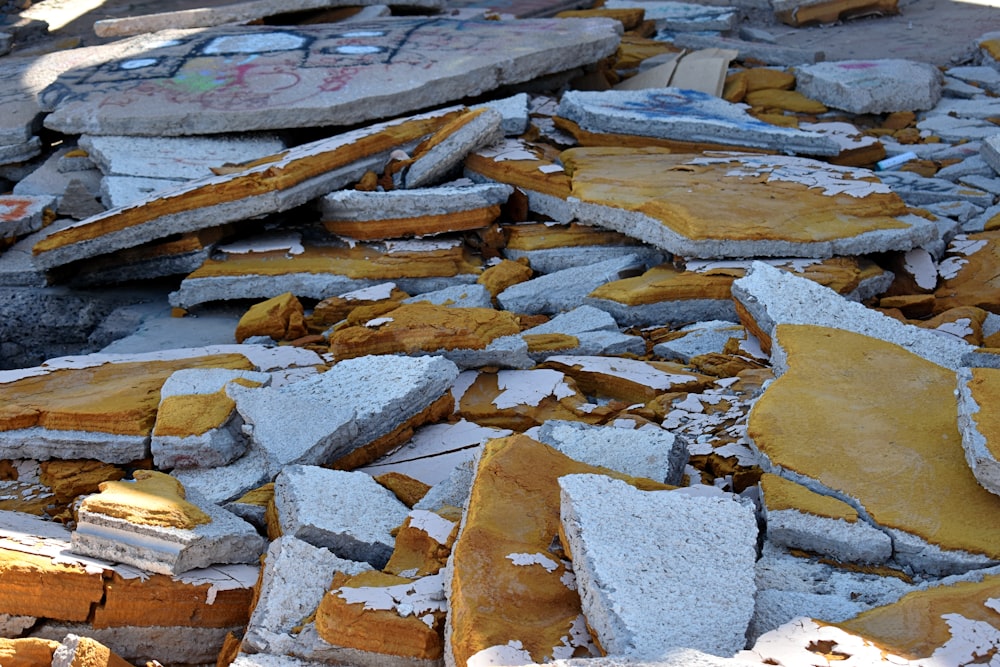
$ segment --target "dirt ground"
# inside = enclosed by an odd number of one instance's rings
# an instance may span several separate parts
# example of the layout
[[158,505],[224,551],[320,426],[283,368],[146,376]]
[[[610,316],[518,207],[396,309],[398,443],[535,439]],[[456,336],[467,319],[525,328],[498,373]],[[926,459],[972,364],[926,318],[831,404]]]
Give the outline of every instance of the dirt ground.
[[[953,65],[966,61],[972,51],[973,40],[987,32],[1000,30],[1000,0],[976,0],[980,2],[994,2],[996,6],[949,0],[899,0],[900,15],[861,18],[831,25],[795,28],[766,19],[759,19],[748,24],[767,31],[774,36],[778,44],[825,52],[827,60],[870,58],[903,58],[923,61],[938,65]],[[54,32],[55,37],[79,37],[83,44],[94,44],[103,41],[94,36],[92,26],[95,20],[132,15],[228,4],[231,0],[83,0],[41,0],[25,13],[44,20],[67,12],[80,15],[64,27]],[[721,4],[721,0],[712,0],[708,4]]]

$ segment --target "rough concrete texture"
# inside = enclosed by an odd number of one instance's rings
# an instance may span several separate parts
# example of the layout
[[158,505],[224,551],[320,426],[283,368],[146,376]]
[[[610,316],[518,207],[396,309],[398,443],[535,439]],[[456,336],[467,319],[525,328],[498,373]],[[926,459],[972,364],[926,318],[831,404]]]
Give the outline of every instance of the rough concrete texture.
[[583,129],[590,132],[645,136],[687,142],[762,148],[784,152],[812,155],[837,155],[841,150],[835,141],[820,134],[777,126],[757,120],[738,105],[698,91],[667,87],[663,89],[595,92],[569,91],[561,99],[557,115],[574,122]]
[[913,173],[901,171],[880,172],[879,177],[886,184],[905,201],[912,206],[950,201],[965,201],[984,207],[992,205],[994,198],[992,194],[973,187],[964,186],[941,178],[927,178]]
[[993,493],[1000,494],[1000,461],[997,456],[996,425],[992,410],[984,410],[984,406],[990,406],[991,396],[995,393],[1000,370],[988,368],[960,368],[957,373],[958,383],[958,423],[962,438],[962,444],[966,459],[978,482],[985,488]]
[[576,422],[549,420],[538,429],[537,436],[538,440],[553,447],[573,459],[596,466],[601,466],[636,477],[644,477],[669,484],[680,484],[688,458],[686,443],[682,439],[667,431],[651,425],[633,429],[634,425],[592,426]]
[[31,630],[31,636],[61,641],[69,634],[75,634],[91,638],[106,646],[130,663],[143,665],[154,660],[162,660],[169,664],[190,665],[208,664],[218,656],[228,633],[241,629],[240,626],[217,628],[208,628],[184,626],[173,626],[169,627],[155,626],[148,627],[134,626],[95,628],[83,623],[67,623],[55,621],[44,621]]
[[271,542],[267,552],[261,579],[260,594],[243,638],[242,652],[280,655],[289,654],[295,642],[295,628],[316,609],[327,590],[332,571],[353,575],[370,569],[369,564],[341,558],[326,548],[316,546],[291,535],[285,535]]
[[394,219],[446,214],[504,204],[514,189],[504,184],[474,184],[462,186],[442,186],[431,188],[416,188],[383,192],[365,192],[354,190],[341,190],[322,197],[320,201],[321,211],[324,220],[357,221]]
[[[203,134],[294,127],[347,125],[405,113],[597,61],[613,52],[618,42],[618,24],[600,18],[566,23],[540,19],[514,23],[418,17],[354,23],[346,36],[339,27],[311,26],[279,27],[223,27],[206,30],[160,32],[160,47],[151,49],[138,58],[127,58],[91,68],[80,68],[63,75],[40,96],[47,110],[55,110],[45,120],[47,127],[66,133],[149,135]],[[307,61],[310,65],[298,68],[296,84],[279,89],[267,76],[239,76],[234,55],[267,51],[273,67],[288,68]],[[128,89],[144,81],[160,81],[168,89],[170,80],[183,84],[186,76],[218,81],[240,81],[234,86],[211,85],[207,95],[155,95],[152,90],[133,100]],[[333,91],[324,82],[332,78],[339,82]],[[379,55],[390,51],[398,56],[389,61]],[[244,100],[237,108],[229,102],[234,99]],[[457,50],[465,50],[464,58],[455,58]],[[127,96],[132,104],[120,105]]]
[[11,239],[21,237],[40,230],[43,226],[46,209],[54,205],[54,198],[45,196],[0,195],[0,239]]
[[855,60],[823,62],[796,68],[797,90],[807,96],[818,100],[831,107],[855,113],[877,113],[924,110],[934,107],[941,98],[942,75],[938,69],[925,63],[898,59],[879,60]]
[[721,353],[727,342],[733,338],[742,339],[745,335],[745,329],[731,321],[720,320],[698,322],[681,328],[680,331],[685,332],[684,336],[654,346],[654,353],[665,358],[679,360],[684,363],[689,363],[692,357],[710,353]]
[[404,299],[401,303],[429,303],[454,307],[483,308],[492,308],[492,298],[487,288],[479,284],[471,284],[467,285],[458,285],[434,291],[422,293],[418,295]]
[[436,184],[457,168],[468,154],[481,148],[495,144],[504,138],[502,127],[503,118],[500,112],[488,107],[469,111],[467,120],[457,127],[447,127],[429,141],[430,146],[425,151],[414,156],[413,162],[402,171],[394,176],[394,181],[398,180],[397,186],[408,189],[413,188],[421,188]]
[[72,548],[74,552],[110,561],[132,565],[150,572],[165,574],[178,574],[193,569],[221,563],[255,563],[266,548],[266,542],[251,525],[220,507],[189,494],[188,499],[208,515],[211,521],[191,529],[183,529],[134,523],[127,520],[81,509],[78,515],[77,528],[73,531]]
[[392,492],[381,486],[365,473],[333,470],[312,466],[293,465],[285,467],[275,480],[275,506],[281,526],[282,534],[298,538],[314,546],[327,548],[339,557],[360,562],[366,562],[376,569],[384,567],[392,553],[395,541],[391,531],[402,524],[408,513],[408,508],[399,501]]
[[[893,343],[946,368],[957,369],[964,365],[963,356],[973,350],[972,346],[960,339],[945,337],[928,330],[905,324],[869,309],[858,303],[847,300],[828,289],[807,280],[779,270],[761,262],[755,262],[746,276],[733,283],[733,297],[746,309],[753,321],[753,330],[769,337],[778,324],[813,324],[852,331]],[[780,358],[773,360],[779,373],[783,367]]]
[[542,276],[511,286],[497,296],[497,300],[504,309],[521,313],[535,313],[554,314],[574,309],[582,305],[585,297],[599,285],[621,278],[621,273],[644,266],[637,256],[629,254],[622,257],[606,260],[590,266],[571,268]]
[[[746,630],[752,615],[755,586],[751,571],[756,555],[756,523],[752,510],[736,501],[717,498],[694,498],[668,491],[644,492],[619,481],[594,475],[571,475],[560,479],[562,528],[572,557],[584,612],[602,647],[611,654],[655,660],[672,648],[691,648],[727,658],[744,647]],[[642,572],[624,566],[639,550],[645,554]],[[725,592],[706,600],[703,588],[723,586]]]
[[1000,134],[996,134],[984,139],[980,151],[980,157],[992,168],[994,172],[1000,174]]

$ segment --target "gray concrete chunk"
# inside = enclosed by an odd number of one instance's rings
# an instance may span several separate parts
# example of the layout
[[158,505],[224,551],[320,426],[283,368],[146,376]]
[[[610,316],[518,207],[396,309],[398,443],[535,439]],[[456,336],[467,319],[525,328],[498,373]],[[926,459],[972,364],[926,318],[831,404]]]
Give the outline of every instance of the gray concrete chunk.
[[995,173],[1000,174],[1000,133],[989,136],[984,139],[980,150],[981,159],[989,165]]
[[975,373],[980,375],[979,382],[986,383],[995,380],[995,370],[960,368],[957,372],[958,400],[958,424],[967,463],[980,485],[995,494],[1000,494],[1000,461],[993,450],[997,443],[991,443],[979,422],[989,420],[989,413],[995,406],[982,406],[977,398],[973,385]]
[[[721,656],[731,656],[743,648],[754,605],[754,564],[756,557],[756,519],[751,509],[735,501],[719,497],[693,497],[678,491],[642,492],[623,482],[599,475],[571,475],[560,478],[561,518],[578,583],[583,610],[601,645],[610,654],[655,660],[673,648],[690,648]],[[716,593],[710,597],[703,593],[708,587]],[[630,566],[641,559],[642,568]]]
[[645,266],[635,255],[626,255],[622,257],[606,260],[590,266],[572,268],[541,276],[509,287],[497,296],[498,301],[504,309],[515,312],[536,314],[540,313],[553,314],[574,309],[582,305],[586,296],[600,285],[622,278],[622,273]]
[[324,196],[320,201],[320,209],[324,220],[351,221],[381,220],[446,214],[504,204],[514,190],[510,185],[493,183],[464,186],[442,186],[431,188],[417,188],[384,192],[366,192],[354,190],[342,190]]
[[392,554],[395,541],[390,531],[402,524],[409,511],[392,492],[380,485],[365,473],[333,470],[312,466],[292,465],[285,468],[275,479],[275,504],[283,534],[295,537],[315,546],[327,548],[341,558],[368,563],[377,570],[383,568]]
[[994,196],[990,193],[976,188],[954,183],[942,178],[928,178],[912,172],[893,171],[891,172],[880,172],[879,177],[886,184],[909,205],[918,206],[924,204],[952,201],[967,201],[979,206],[985,207],[993,205]]
[[848,60],[823,62],[800,67],[796,71],[797,81],[796,90],[806,96],[818,100],[827,106],[857,114],[923,110],[933,108],[941,98],[942,74],[937,68],[929,64],[899,59],[881,59],[877,60]]

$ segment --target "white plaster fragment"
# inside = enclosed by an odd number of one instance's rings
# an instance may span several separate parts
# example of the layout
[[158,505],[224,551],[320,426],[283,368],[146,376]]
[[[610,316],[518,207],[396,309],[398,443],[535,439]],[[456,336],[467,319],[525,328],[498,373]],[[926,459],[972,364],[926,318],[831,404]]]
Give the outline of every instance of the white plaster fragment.
[[344,587],[331,591],[330,595],[336,595],[350,604],[363,604],[366,610],[385,610],[394,611],[404,617],[411,615],[421,616],[427,613],[444,612],[446,608],[443,579],[443,575],[437,574],[420,578],[408,583],[382,587]]
[[455,523],[431,511],[414,509],[409,513],[410,527],[424,531],[429,536],[438,543],[443,545],[447,543],[448,538],[455,526]]
[[914,277],[915,281],[920,288],[930,290],[934,289],[937,285],[938,271],[932,256],[927,250],[920,248],[916,248],[907,251],[904,257],[904,268]]
[[528,405],[537,406],[545,397],[554,396],[558,399],[569,397],[575,393],[565,381],[564,373],[549,369],[537,369],[524,371],[499,371],[497,375],[497,383],[501,393],[494,398],[493,403],[498,409],[512,408],[519,405]]
[[301,254],[305,251],[298,233],[276,233],[239,241],[220,246],[219,250],[228,254],[245,254],[270,252],[284,250],[289,254],[296,255]]
[[522,642],[518,640],[511,640],[505,645],[493,646],[479,651],[467,660],[466,667],[518,667],[522,665],[536,664],[528,651],[524,650]]
[[541,565],[547,572],[551,572],[558,568],[558,563],[550,557],[540,553],[511,553],[505,557],[517,566]]

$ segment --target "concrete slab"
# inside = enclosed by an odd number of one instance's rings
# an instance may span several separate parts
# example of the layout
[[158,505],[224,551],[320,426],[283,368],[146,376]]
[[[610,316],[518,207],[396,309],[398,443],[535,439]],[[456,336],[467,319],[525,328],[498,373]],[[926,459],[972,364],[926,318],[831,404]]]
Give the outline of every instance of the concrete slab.
[[936,299],[934,313],[940,313],[949,308],[961,306],[979,306],[991,312],[1000,310],[993,293],[996,288],[995,277],[991,272],[995,269],[1000,251],[1000,231],[989,231],[967,235],[958,235],[949,245],[946,255],[938,267],[940,281],[935,293]]
[[731,321],[716,320],[699,322],[684,327],[679,330],[685,334],[681,337],[655,345],[653,349],[654,354],[664,358],[678,360],[684,363],[689,363],[692,357],[709,353],[721,353],[728,341],[732,339],[743,339],[746,333],[742,326],[735,324]]
[[[561,494],[561,524],[579,586],[583,610],[603,649],[611,654],[655,660],[670,648],[692,648],[727,658],[745,646],[745,633],[753,613],[755,587],[753,567],[756,556],[756,520],[752,509],[736,501],[719,498],[698,498],[671,491],[643,492],[620,481],[596,475],[570,475],[559,479]],[[710,601],[701,594],[705,586],[722,587],[724,591]],[[626,565],[640,553],[645,565],[640,572]]]
[[332,233],[362,240],[432,235],[439,233],[470,230],[488,226],[500,215],[500,206],[506,203],[513,191],[513,187],[503,184],[477,184],[468,186],[442,186],[434,188],[395,190],[384,192],[365,192],[354,190],[345,190],[332,193],[320,199],[320,208],[325,228]]
[[649,90],[592,92],[582,91],[567,91],[559,103],[558,116],[571,122],[587,133],[640,136],[698,144],[709,144],[713,147],[756,148],[812,155],[837,155],[841,148],[833,139],[820,134],[772,125],[752,117],[740,106],[705,93],[678,88],[669,87]]
[[995,439],[996,419],[992,410],[982,408],[990,406],[990,398],[995,392],[1000,370],[988,368],[960,368],[958,372],[958,423],[967,462],[978,482],[986,489],[1000,495],[1000,461],[997,456]]
[[352,575],[369,570],[371,566],[366,563],[340,558],[326,548],[314,546],[291,535],[285,535],[271,542],[266,554],[261,580],[260,594],[243,637],[242,652],[281,655],[291,654],[296,643],[295,628],[314,612],[328,589],[331,573],[336,572]]
[[458,368],[448,360],[437,357],[399,357],[388,355],[360,357],[339,362],[329,371],[280,387],[251,388],[229,385],[227,391],[236,402],[239,413],[252,429],[251,438],[266,454],[269,469],[274,477],[285,465],[296,463],[315,465],[333,462],[377,440],[418,415],[441,397],[458,375]]
[[691,49],[718,48],[736,50],[738,53],[737,60],[771,65],[798,66],[804,63],[816,63],[825,59],[825,53],[820,51],[724,37],[712,35],[703,35],[696,33],[676,33],[671,36],[672,43],[679,47]]
[[518,313],[543,314],[553,314],[574,309],[582,305],[585,297],[600,285],[620,278],[623,273],[644,267],[641,261],[636,255],[626,255],[619,258],[607,260],[591,266],[571,268],[542,276],[509,287],[497,296],[497,300],[504,309]]
[[968,65],[948,68],[947,73],[950,76],[974,85],[983,90],[996,94],[1000,93],[1000,70],[987,65],[972,66]]
[[935,136],[945,142],[956,143],[965,140],[983,140],[995,134],[996,126],[991,126],[988,120],[972,117],[956,117],[948,115],[941,115],[936,112],[917,122],[917,129],[931,136]]
[[942,97],[948,98],[971,99],[982,95],[982,89],[945,74],[943,78]]
[[[892,249],[906,250],[936,240],[939,232],[931,222],[908,213],[902,200],[868,170],[833,166],[805,158],[734,153],[709,153],[700,157],[671,153],[663,149],[577,148],[562,152],[561,159],[572,174],[573,208],[579,221],[615,229],[668,251],[688,258],[805,257],[829,257],[833,255],[857,255]],[[816,222],[807,226],[802,225],[803,215]]]
[[[775,327],[781,324],[810,324],[856,332],[898,345],[945,368],[956,369],[964,365],[963,356],[974,349],[968,343],[894,320],[859,303],[848,301],[826,288],[756,261],[746,276],[733,283],[733,296],[745,311],[744,324],[757,335],[767,348]],[[772,362],[779,373],[783,367],[781,358],[773,358]]]
[[87,624],[46,621],[38,624],[31,632],[32,636],[60,641],[70,633],[89,637],[101,643],[132,664],[145,664],[154,660],[169,664],[210,664],[218,656],[229,633],[241,631],[242,625],[218,628],[194,628],[189,626],[151,627],[130,626],[105,628],[94,628]]
[[662,251],[623,234],[598,227],[571,223],[567,225],[552,223],[529,223],[504,227],[506,244],[502,250],[504,257],[513,260],[526,259],[535,272],[545,274],[580,266],[587,266],[628,255],[635,255],[645,264],[657,264],[663,260]]
[[46,222],[46,211],[48,208],[50,217],[55,217],[50,208],[55,203],[53,198],[42,196],[25,196],[12,194],[10,195],[0,195],[0,238],[11,239],[22,237],[42,229]]
[[725,31],[734,29],[742,16],[738,7],[731,7],[659,0],[610,0],[604,6],[610,9],[639,7],[645,10],[645,20],[655,22],[657,30],[684,31]]
[[538,440],[553,447],[571,458],[591,465],[605,467],[635,477],[644,477],[669,484],[677,485],[681,483],[688,457],[688,451],[684,440],[667,431],[650,424],[634,430],[631,425],[595,426],[570,421],[548,420],[536,431]]
[[18,164],[28,161],[42,153],[42,145],[40,139],[34,137],[28,141],[20,144],[0,146],[0,165],[9,164]]
[[927,178],[912,172],[892,171],[879,173],[879,178],[904,200],[910,205],[917,206],[924,204],[948,201],[966,201],[983,207],[992,206],[995,195],[976,188],[954,183],[942,178]]
[[956,182],[962,177],[970,175],[992,176],[998,172],[993,169],[984,156],[990,150],[987,146],[988,140],[982,142],[979,154],[965,159],[957,163],[951,164],[938,170],[934,177],[953,181]]
[[239,498],[254,489],[273,480],[274,474],[269,468],[267,453],[252,443],[244,455],[228,465],[211,468],[176,468],[171,471],[171,476],[177,479],[185,488],[197,493],[209,501],[219,505],[224,505]]
[[501,127],[505,137],[516,137],[524,134],[527,130],[530,122],[528,108],[529,99],[527,93],[519,93],[510,97],[494,100],[483,104],[501,113],[503,119]]
[[995,173],[1000,174],[1000,134],[996,134],[984,139],[980,151],[980,156],[983,161],[990,166]]
[[79,509],[77,525],[72,537],[72,550],[76,553],[130,565],[151,572],[172,575],[221,563],[256,563],[266,547],[266,542],[251,525],[227,511],[192,494],[188,494],[188,500],[208,515],[210,522],[189,529],[143,524],[89,510],[84,505]]
[[218,226],[224,223],[293,208],[327,192],[354,183],[369,169],[379,169],[390,152],[419,140],[456,115],[455,109],[372,126],[290,149],[274,161],[228,174],[197,179],[167,193],[95,216],[50,236],[35,246],[36,262],[45,269],[178,234]]
[[401,525],[408,515],[409,509],[397,499],[393,493],[376,482],[366,473],[331,470],[314,466],[292,465],[285,467],[275,480],[275,506],[283,535],[295,537],[315,546],[327,548],[341,558],[370,564],[375,570],[384,567],[392,553],[395,541],[391,531]]
[[989,176],[975,175],[969,175],[961,177],[958,181],[963,185],[988,193],[994,196],[994,200],[1000,193],[1000,179],[994,174]]
[[482,269],[482,259],[472,254],[458,239],[391,241],[356,246],[308,245],[300,253],[290,254],[283,249],[249,253],[226,253],[218,259],[209,259],[182,282],[178,290],[169,295],[170,304],[187,309],[206,302],[236,299],[267,299],[289,291],[297,296],[321,300],[330,296],[374,286],[390,281],[409,294],[425,293],[453,286],[475,283]]
[[[293,127],[342,126],[391,117],[597,61],[613,52],[618,42],[617,23],[597,19],[569,22],[539,19],[514,23],[417,17],[352,23],[346,33],[342,26],[232,27],[157,33],[162,45],[138,56],[65,73],[41,95],[46,109],[54,112],[46,118],[47,127],[69,134],[187,135]],[[238,57],[250,53],[268,55],[248,68],[237,64]],[[460,62],[454,57],[460,49],[469,49]],[[374,93],[379,103],[365,103]]]
[[468,154],[475,150],[495,144],[504,138],[502,127],[503,118],[500,112],[488,107],[479,107],[468,112],[461,121],[449,125],[443,128],[418,149],[411,162],[392,176],[395,186],[403,188],[420,188],[434,185],[440,182],[461,163]]
[[421,294],[404,299],[401,303],[428,303],[451,307],[484,308],[493,308],[490,292],[486,287],[480,284],[472,285],[459,285]]
[[[529,345],[529,352],[536,361],[541,361],[546,357],[555,352],[572,355],[617,355],[629,353],[639,355],[645,352],[645,343],[640,337],[627,335],[619,331],[618,326],[613,317],[603,310],[588,305],[584,305],[557,315],[547,322],[522,332],[522,336]],[[552,336],[569,338],[561,342],[553,341]]]
[[797,91],[830,107],[858,114],[924,110],[933,108],[941,98],[942,75],[938,69],[925,63],[899,59],[851,60],[822,62],[797,68]]

